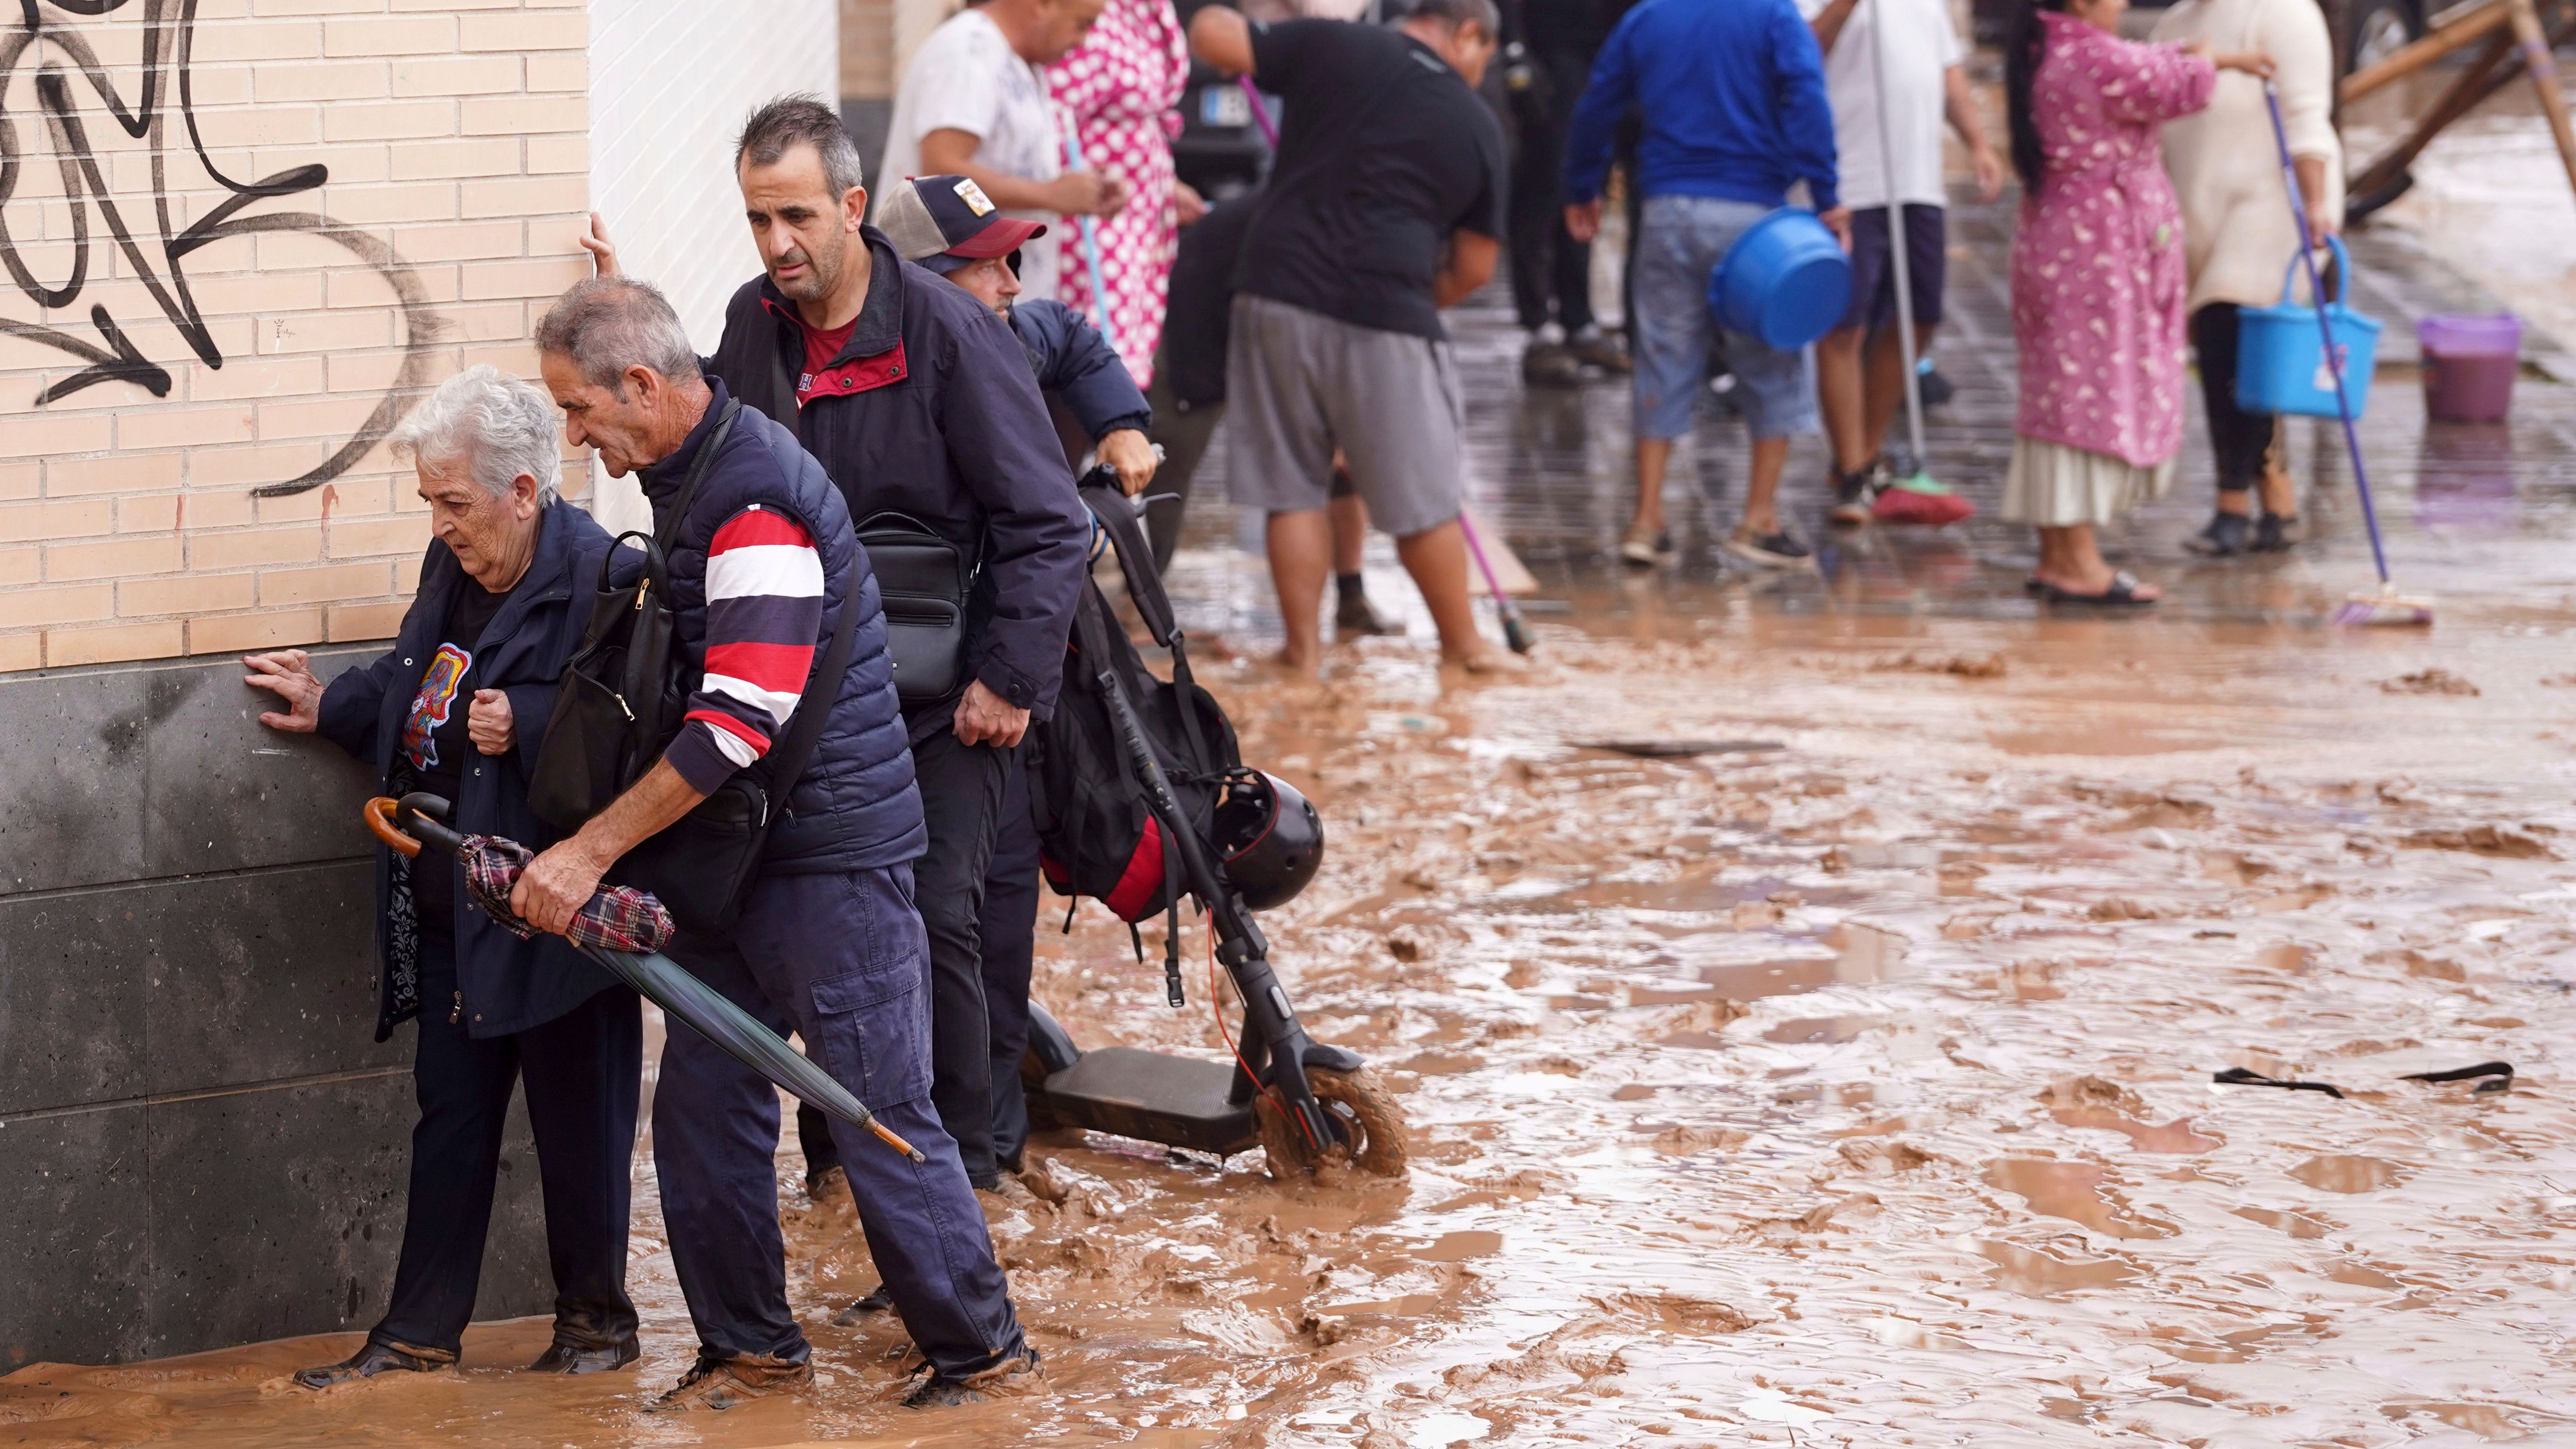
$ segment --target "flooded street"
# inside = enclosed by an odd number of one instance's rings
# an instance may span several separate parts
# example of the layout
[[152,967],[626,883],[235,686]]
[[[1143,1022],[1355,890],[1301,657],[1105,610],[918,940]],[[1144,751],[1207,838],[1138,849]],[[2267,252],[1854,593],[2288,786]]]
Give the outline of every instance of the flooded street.
[[[1441,677],[1422,638],[1338,647],[1320,682],[1285,681],[1252,661],[1277,638],[1253,520],[1204,505],[1174,578],[1194,626],[1238,656],[1202,665],[1258,762],[1314,796],[1331,837],[1322,877],[1263,924],[1311,1031],[1366,1054],[1411,1120],[1410,1176],[1274,1183],[1254,1152],[1221,1163],[1103,1137],[1041,1136],[1023,1205],[993,1225],[1046,1380],[1029,1393],[954,1410],[905,1412],[901,1334],[829,1322],[876,1279],[848,1222],[806,1204],[793,1136],[779,1158],[796,1302],[822,1373],[811,1395],[672,1419],[642,1414],[694,1351],[640,1154],[634,1276],[646,1348],[637,1371],[569,1381],[511,1373],[546,1346],[542,1319],[475,1328],[462,1373],[312,1396],[283,1386],[293,1368],[345,1356],[353,1334],[116,1367],[26,1366],[0,1379],[0,1446],[515,1446],[1090,1443],[1427,1449],[1473,1444],[2447,1445],[2576,1442],[2576,858],[2576,388],[2526,378],[2510,426],[2427,429],[2411,374],[2382,375],[2364,432],[2400,579],[2440,597],[2434,631],[2339,632],[2324,617],[2370,574],[2340,440],[2293,428],[2315,541],[2283,559],[2203,564],[2178,548],[2207,513],[2209,462],[2197,420],[2176,492],[2107,540],[2119,561],[2173,590],[2154,618],[2048,618],[2021,593],[2029,540],[1993,519],[2011,413],[2000,210],[1959,207],[1943,365],[1960,396],[1933,416],[1935,466],[1986,514],[1938,536],[1879,531],[1826,548],[1816,575],[1752,578],[1717,567],[1710,542],[1740,493],[1741,427],[1712,413],[1673,488],[1681,567],[1623,577],[1607,554],[1626,515],[1624,390],[1524,395],[1508,318],[1490,297],[1459,325],[1479,475],[1472,495],[1540,577],[1538,667],[1501,684]],[[1140,962],[1105,911],[1043,906],[1036,993],[1080,1041],[1225,1056],[1195,923],[1188,1008],[1165,1006],[1157,927]],[[1821,445],[1799,442],[1786,498],[1805,528],[1820,512]],[[2513,1064],[2509,1091],[2409,1079],[2493,1061]],[[1373,593],[1417,608],[1387,552],[1372,555]],[[2381,306],[2456,282],[2386,272]],[[2340,1092],[2215,1084],[2230,1069]]]

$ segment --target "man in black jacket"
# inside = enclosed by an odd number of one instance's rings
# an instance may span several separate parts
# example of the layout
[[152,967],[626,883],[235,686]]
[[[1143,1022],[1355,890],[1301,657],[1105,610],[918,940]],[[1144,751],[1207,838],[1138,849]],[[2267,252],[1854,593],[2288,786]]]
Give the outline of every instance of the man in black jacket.
[[[913,866],[931,951],[934,1102],[980,1188],[999,1180],[991,1150],[988,1043],[978,924],[1010,747],[1054,705],[1073,602],[1083,574],[1090,527],[1044,404],[1009,325],[969,296],[902,260],[865,216],[858,157],[834,110],[813,98],[791,97],[764,105],[747,120],[737,148],[738,180],[767,273],[734,295],[710,370],[733,395],[791,429],[831,476],[863,529],[874,514],[901,513],[963,550],[977,568],[966,612],[964,685],[941,698],[905,701],[905,719],[928,826],[929,850]],[[616,266],[605,237],[591,243],[605,274]]]

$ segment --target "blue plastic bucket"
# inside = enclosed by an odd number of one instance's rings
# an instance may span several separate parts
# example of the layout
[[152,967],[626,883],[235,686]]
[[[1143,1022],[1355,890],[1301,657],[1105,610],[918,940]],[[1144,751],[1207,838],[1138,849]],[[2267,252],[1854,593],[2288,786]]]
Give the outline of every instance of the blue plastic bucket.
[[1784,207],[1770,213],[1738,236],[1711,274],[1708,290],[1710,308],[1724,327],[1761,338],[1767,345],[1783,351],[1799,349],[1819,339],[1840,322],[1848,308],[1851,290],[1851,265],[1837,237],[1811,211]]
[[[2285,280],[2281,305],[2240,310],[2236,406],[2246,412],[2327,417],[2341,416],[2333,377],[2326,364],[2317,306],[2295,304],[2290,298],[2301,259],[2294,253]],[[2353,417],[2364,414],[2382,323],[2351,310],[2341,298],[2349,295],[2353,271],[2341,238],[2330,238],[2341,296],[2323,306]]]

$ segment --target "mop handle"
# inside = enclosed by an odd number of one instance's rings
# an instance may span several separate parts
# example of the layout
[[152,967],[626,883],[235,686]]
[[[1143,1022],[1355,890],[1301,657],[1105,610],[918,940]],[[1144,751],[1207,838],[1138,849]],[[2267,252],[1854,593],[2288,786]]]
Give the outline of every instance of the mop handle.
[[1896,183],[1894,125],[1887,74],[1884,0],[1872,0],[1871,37],[1875,78],[1877,84],[1882,178],[1888,197],[1890,254],[1901,355],[1905,370],[1904,394],[1914,466],[1919,474],[1927,465],[1915,329],[1912,308],[1906,208]]
[[1501,611],[1508,614],[1514,611],[1514,607],[1489,560],[1483,547],[1476,527],[1462,507],[1457,517],[1467,546]]
[[1252,116],[1274,153],[1279,145],[1279,134],[1276,126],[1269,114],[1253,77],[1247,74],[1238,77],[1237,82],[1250,105]]
[[[2392,585],[2346,385],[2342,362],[2338,355],[2322,283],[2309,241],[2311,234],[2306,203],[2286,137],[2286,127],[2273,80],[2264,78],[2266,104],[2294,219],[2298,257],[2309,284],[2323,344],[2323,358],[2333,382],[2341,424],[2353,466],[2376,569],[2384,590]],[[2347,288],[2350,278],[2340,279]]]
[[[1113,352],[1121,351],[1118,336],[1110,315],[1105,275],[1102,267],[1094,218],[1086,214],[1076,220],[1085,260],[1092,282],[1094,320]],[[1077,172],[1088,170],[1074,126],[1068,123],[1064,126],[1065,150],[1069,168]]]

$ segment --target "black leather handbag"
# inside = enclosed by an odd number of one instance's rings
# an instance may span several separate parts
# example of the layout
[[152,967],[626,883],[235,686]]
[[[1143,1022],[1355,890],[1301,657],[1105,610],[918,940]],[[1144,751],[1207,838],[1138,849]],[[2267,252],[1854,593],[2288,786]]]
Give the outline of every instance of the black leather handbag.
[[887,646],[899,701],[906,707],[950,698],[963,685],[966,666],[966,606],[976,573],[959,547],[909,515],[889,511],[872,514],[856,530],[879,585],[886,622]]
[[735,925],[748,887],[758,872],[769,828],[801,778],[839,694],[854,646],[858,600],[845,597],[832,642],[808,679],[788,730],[765,765],[737,771],[685,816],[630,851],[609,874],[611,881],[644,889],[659,897],[681,928],[698,933],[726,933]]

